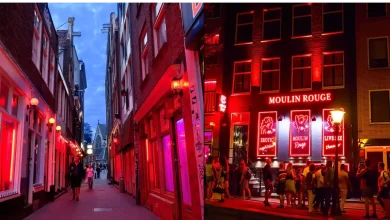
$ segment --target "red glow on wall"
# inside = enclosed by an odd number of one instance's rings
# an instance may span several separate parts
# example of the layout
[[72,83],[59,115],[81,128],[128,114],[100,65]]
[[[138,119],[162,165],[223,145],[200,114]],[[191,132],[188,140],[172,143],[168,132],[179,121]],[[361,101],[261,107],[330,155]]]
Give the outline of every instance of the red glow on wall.
[[311,110],[293,110],[290,114],[291,123],[290,124],[290,137],[289,156],[311,156],[311,128],[310,124],[311,116]]
[[272,156],[276,156],[277,142],[277,112],[275,111],[272,111],[268,112],[259,112],[258,125],[258,131],[257,152],[257,156],[259,157]]
[[322,102],[331,101],[332,99],[331,93],[318,93],[316,94],[302,94],[294,95],[274,96],[270,96],[268,99],[268,103],[271,104],[284,104],[301,103],[305,103]]
[[219,111],[224,112],[225,112],[226,108],[227,100],[226,96],[222,95],[220,96],[219,105]]
[[[322,130],[323,130],[322,134],[323,144],[322,149],[323,147],[323,151],[322,155],[325,156],[335,156],[336,139],[334,126],[330,111],[335,110],[333,109],[323,109],[323,126]],[[344,119],[340,125],[339,124],[338,144],[339,149],[338,154],[340,156],[344,156],[345,149],[344,138]]]

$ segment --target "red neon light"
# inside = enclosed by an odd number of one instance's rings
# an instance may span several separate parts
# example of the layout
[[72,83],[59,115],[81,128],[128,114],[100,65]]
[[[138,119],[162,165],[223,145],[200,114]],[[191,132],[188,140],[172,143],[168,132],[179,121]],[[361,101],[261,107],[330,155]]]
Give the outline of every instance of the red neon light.
[[270,96],[268,102],[269,100],[269,104],[281,104],[300,103],[305,103],[320,102],[331,101],[332,99],[331,93],[319,93],[317,94],[303,94],[295,95],[275,96]]
[[[335,156],[335,145],[336,140],[334,132],[333,122],[330,111],[335,110],[333,109],[323,109],[323,125],[322,140],[323,138],[322,155],[325,156]],[[339,129],[338,141],[339,153],[338,151],[339,156],[344,156],[345,143],[344,138],[344,131],[345,133],[344,125],[344,119],[339,126]]]
[[222,95],[221,94],[220,99],[219,109],[221,112],[225,112],[226,108],[227,101],[226,96]]
[[13,182],[13,177],[14,171],[13,173],[14,165],[14,161],[15,153],[14,155],[15,147],[15,129],[13,129],[12,136],[12,149],[10,169],[10,182]]
[[193,18],[197,17],[196,16],[199,12],[203,4],[204,3],[192,3],[192,8]]
[[311,110],[294,110],[290,112],[290,117],[291,121],[290,126],[290,137],[289,156],[311,156],[311,122],[310,124],[311,117]]
[[269,112],[259,112],[258,125],[258,133],[257,152],[257,156],[260,157],[272,156],[276,156],[277,142],[277,128],[276,124],[277,120],[277,112],[275,111],[271,111]]

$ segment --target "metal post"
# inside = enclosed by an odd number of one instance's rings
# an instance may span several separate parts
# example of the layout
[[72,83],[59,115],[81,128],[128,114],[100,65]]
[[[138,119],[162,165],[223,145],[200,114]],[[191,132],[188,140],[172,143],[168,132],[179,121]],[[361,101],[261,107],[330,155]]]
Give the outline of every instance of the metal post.
[[335,216],[340,215],[341,215],[340,203],[339,199],[339,195],[338,176],[338,160],[339,162],[338,155],[338,141],[339,125],[341,125],[337,123],[336,125],[335,123],[335,130],[336,142],[335,159],[334,186],[334,190],[333,194],[332,203],[331,215]]

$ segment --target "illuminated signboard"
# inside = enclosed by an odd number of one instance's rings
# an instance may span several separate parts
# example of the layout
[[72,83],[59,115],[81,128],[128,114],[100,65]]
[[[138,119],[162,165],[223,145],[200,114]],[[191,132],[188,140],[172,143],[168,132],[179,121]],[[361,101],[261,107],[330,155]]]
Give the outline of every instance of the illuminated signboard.
[[303,103],[322,102],[331,101],[332,99],[331,93],[319,93],[317,94],[301,94],[295,95],[275,96],[270,96],[268,99],[268,103],[271,104],[284,104],[299,103]]
[[257,156],[276,156],[277,138],[277,112],[275,111],[272,111],[268,112],[259,112],[258,125],[258,137],[257,152]]
[[[335,135],[335,131],[333,121],[331,115],[331,111],[335,109],[323,109],[323,126],[322,130],[323,130],[322,134],[323,144],[322,149],[323,147],[323,156],[335,156],[336,139]],[[344,119],[340,125],[339,124],[338,144],[338,155],[340,156],[344,156]]]
[[220,97],[219,103],[220,101],[219,107],[219,111],[224,112],[225,112],[226,108],[227,101],[226,96],[222,95]]
[[289,150],[290,156],[311,156],[311,129],[310,125],[311,115],[311,110],[293,110],[290,114],[290,121],[291,119],[290,128],[290,143]]

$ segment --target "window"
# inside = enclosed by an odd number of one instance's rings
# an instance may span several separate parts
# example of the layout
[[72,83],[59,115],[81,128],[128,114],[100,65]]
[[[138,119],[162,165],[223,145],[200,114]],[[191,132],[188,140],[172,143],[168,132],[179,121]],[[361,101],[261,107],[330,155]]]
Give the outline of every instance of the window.
[[312,28],[311,22],[312,24],[311,13],[311,6],[310,4],[306,4],[304,5],[297,5],[293,6],[293,37],[302,36],[307,36],[312,34]]
[[163,148],[164,160],[165,184],[166,190],[170,192],[174,192],[174,184],[173,173],[172,154],[172,144],[171,140],[170,135],[168,135],[163,137]]
[[381,17],[386,16],[387,12],[386,5],[388,4],[384,3],[367,3],[367,16],[368,18],[377,17]]
[[204,103],[205,113],[211,113],[215,112],[216,106],[216,81],[206,81],[204,84]]
[[150,137],[153,138],[157,137],[156,136],[156,127],[152,118],[152,116],[149,120],[149,121]]
[[63,89],[62,88],[63,86],[61,82],[63,81],[59,81],[58,88],[58,99],[57,97],[58,103],[58,111],[60,116],[62,117],[62,93]]
[[205,156],[209,156],[212,155],[212,148],[213,136],[213,132],[211,131],[205,131],[204,134],[205,151]]
[[343,32],[343,4],[341,3],[324,3],[323,6],[323,33],[336,33]]
[[379,91],[370,91],[370,122],[375,123],[386,122],[390,122],[390,101],[389,90],[383,90]]
[[262,62],[261,84],[261,91],[264,92],[279,91],[279,87],[280,83],[279,84],[280,68],[280,58],[272,58],[268,59],[263,59]]
[[281,9],[264,9],[263,14],[263,40],[280,40],[281,36]]
[[12,100],[12,115],[16,117],[18,116],[18,110],[19,98],[17,94],[14,93],[16,92],[14,92]]
[[234,65],[233,93],[249,93],[251,88],[251,61],[238,61],[240,62],[235,62]]
[[32,151],[33,157],[33,182],[34,186],[42,185],[43,183],[43,169],[44,157],[43,159],[44,153],[44,145],[42,139],[42,124],[43,126],[42,120],[44,120],[40,114],[41,113],[37,113],[38,117],[34,120],[33,128],[32,128],[34,135],[33,133],[33,138],[34,138],[32,142],[33,147]]
[[144,29],[143,34],[142,34],[140,39],[141,51],[141,60],[142,64],[141,68],[142,76],[142,80],[144,80],[149,71],[148,54],[148,37],[146,32],[146,28],[144,26]]
[[343,87],[344,83],[344,53],[342,52],[336,52],[332,53],[324,53],[324,61],[323,82],[323,86],[326,87]]
[[253,12],[247,12],[243,13],[238,13],[236,16],[236,36],[235,43],[237,44],[241,44],[252,43],[253,22]]
[[34,63],[38,70],[40,70],[40,64],[41,46],[41,38],[42,32],[41,34],[42,26],[41,17],[38,11],[38,9],[39,8],[35,7],[34,14],[34,27],[33,42],[33,46],[32,59]]
[[155,48],[154,46],[155,52],[154,50],[155,54],[156,57],[163,44],[168,41],[167,40],[166,25],[165,10],[164,3],[156,3],[154,6],[153,14],[154,28],[154,42]]
[[148,146],[148,140],[145,140],[147,147],[147,158],[149,174],[149,189],[153,189],[155,188],[159,189],[160,188],[159,177],[159,171],[158,166],[159,162],[158,155],[158,145],[156,141],[152,141]]
[[55,54],[53,50],[51,48],[50,50],[50,56],[49,67],[49,71],[48,78],[49,88],[52,93],[53,95],[54,93],[54,78],[55,62]]
[[311,88],[311,81],[312,83],[311,76],[311,57],[310,55],[308,56],[296,56],[292,58],[292,89],[294,90],[303,89],[307,89]]
[[49,85],[49,78],[48,80],[49,75],[48,71],[49,59],[49,42],[48,37],[45,29],[44,31],[42,49],[43,53],[42,54],[42,66],[41,71],[42,77],[47,85]]
[[14,190],[15,157],[16,133],[16,123],[12,122],[13,121],[8,120],[5,114],[0,114],[1,119],[0,134],[0,188],[0,192],[11,190]]
[[380,38],[376,38],[370,39],[368,40],[369,54],[369,68],[378,68],[389,67],[388,62],[389,64],[388,57],[388,38],[386,37],[382,37]]

